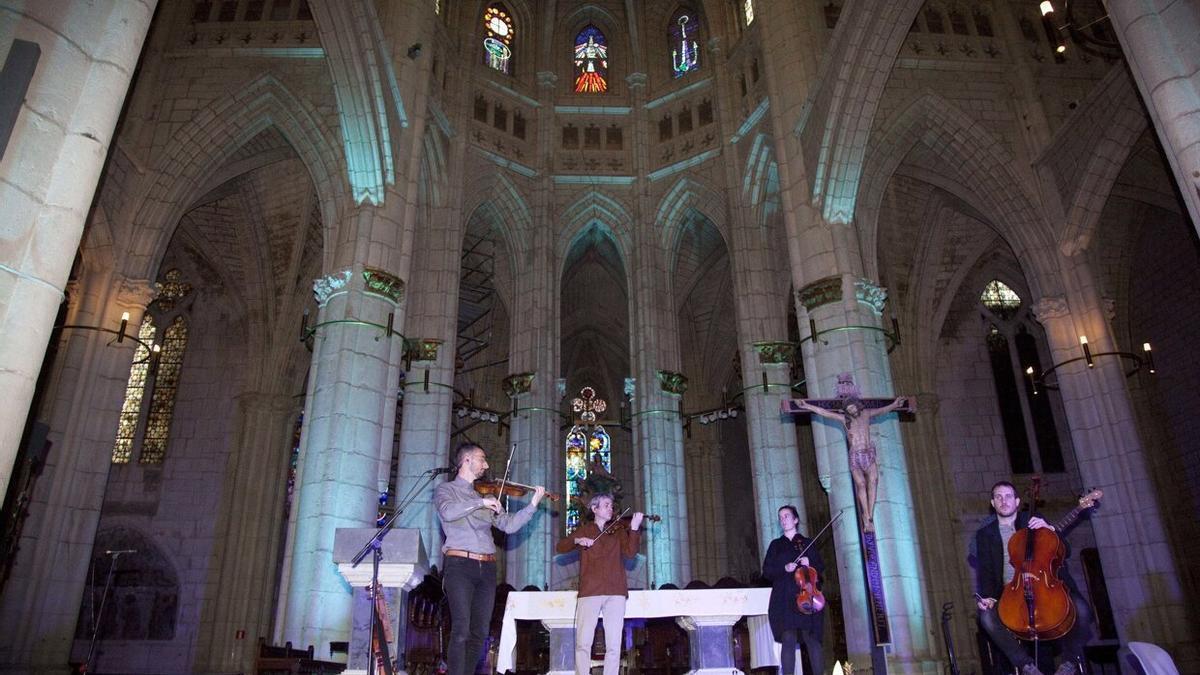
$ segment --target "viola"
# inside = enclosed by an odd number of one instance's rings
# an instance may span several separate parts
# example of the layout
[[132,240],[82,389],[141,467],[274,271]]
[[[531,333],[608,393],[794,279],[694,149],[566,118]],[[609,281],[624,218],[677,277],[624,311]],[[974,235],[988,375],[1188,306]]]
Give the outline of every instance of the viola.
[[[1030,640],[1053,640],[1064,636],[1074,626],[1076,611],[1067,588],[1060,576],[1060,570],[1065,561],[1066,547],[1056,532],[1066,529],[1085,511],[1093,506],[1102,496],[1102,490],[1093,490],[1079,500],[1078,506],[1056,524],[1055,528],[1021,529],[1014,534],[1008,544],[1009,557],[1015,570],[1012,580],[1006,584],[997,603],[997,614],[1003,624],[1020,638]],[[1035,480],[1032,503],[1036,502],[1038,484]]]
[[[477,493],[484,496],[497,496],[523,497],[535,490],[535,486],[524,485],[519,483],[509,482],[502,483],[496,480],[478,479],[473,485]],[[552,501],[557,501],[561,498],[559,494],[548,491],[544,493],[544,497]]]
[[818,587],[819,576],[815,568],[807,565],[801,565],[794,570],[793,575],[799,591],[796,596],[795,600],[799,611],[804,614],[814,614],[823,610],[826,603],[825,597]]

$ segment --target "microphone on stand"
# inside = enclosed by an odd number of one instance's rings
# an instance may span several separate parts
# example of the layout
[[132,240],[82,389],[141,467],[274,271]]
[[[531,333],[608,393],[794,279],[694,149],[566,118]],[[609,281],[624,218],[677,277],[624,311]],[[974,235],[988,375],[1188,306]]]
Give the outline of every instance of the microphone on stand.
[[452,474],[457,472],[457,467],[440,467],[431,470],[432,475],[435,476],[445,474]]
[[121,550],[106,550],[104,555],[132,554],[139,552],[133,549],[123,549]]

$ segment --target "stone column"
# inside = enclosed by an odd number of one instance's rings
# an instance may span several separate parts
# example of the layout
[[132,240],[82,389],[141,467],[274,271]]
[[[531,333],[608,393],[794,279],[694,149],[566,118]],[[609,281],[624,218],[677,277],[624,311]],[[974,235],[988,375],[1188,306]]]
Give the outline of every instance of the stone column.
[[[876,445],[879,471],[878,496],[874,512],[875,534],[892,643],[886,654],[887,668],[903,672],[920,672],[936,667],[930,641],[934,616],[927,608],[926,583],[916,539],[916,524],[906,455],[894,413],[875,420],[870,431]],[[850,371],[865,397],[893,397],[891,369],[880,317],[886,292],[875,284],[846,273],[822,279],[802,287],[797,293],[802,305],[801,334],[807,336],[811,318],[820,334],[803,345],[809,395],[816,398],[835,398],[837,374]],[[855,499],[844,430],[837,424],[818,419],[813,424],[820,480],[829,492],[831,514],[846,512],[832,529],[838,559],[846,573],[841,576],[843,605],[850,661],[871,664],[874,641],[862,568],[863,552],[855,515]]]
[[[371,527],[375,522],[378,495],[387,487],[392,445],[402,340],[383,332],[391,312],[394,329],[403,330],[402,282],[392,274],[357,263],[316,281],[315,288],[320,310],[316,318],[308,411],[300,451],[294,533],[290,545],[290,568],[285,589],[282,637],[298,646],[314,645],[319,653],[327,653],[329,642],[350,640],[352,594],[332,562],[335,529],[342,527]],[[396,226],[379,211],[362,206],[350,226]]]
[[1194,226],[1200,229],[1200,39],[1200,4],[1183,0],[1105,0],[1105,4],[1130,68],[1164,149]]
[[[686,471],[680,414],[681,397],[686,388],[686,379],[680,379],[680,373],[650,370],[645,359],[636,359],[642,362],[637,371],[640,383],[632,404],[635,453],[642,466],[644,512],[661,515],[662,520],[653,525],[653,536],[646,537],[645,548],[649,583],[653,589],[669,582],[681,587],[692,580],[690,553],[690,526],[685,475]],[[646,330],[640,326],[634,330]]]
[[[436,510],[433,505],[433,492],[437,484],[453,476],[435,478],[433,483],[427,483],[427,472],[437,467],[453,465],[449,441],[453,401],[454,359],[454,344],[432,339],[410,338],[409,344],[411,364],[403,382],[403,411],[400,432],[400,457],[396,486],[396,500],[401,499],[412,490],[417,490],[410,505],[397,521],[398,527],[420,530],[431,564],[441,566],[441,548],[442,536]],[[441,302],[457,309],[457,297],[452,300],[443,297]]]
[[793,504],[799,512],[801,531],[811,537],[815,532],[808,532],[808,521],[795,429],[791,423],[783,421],[781,411],[782,402],[791,397],[790,378],[790,360],[795,348],[789,343],[767,342],[746,346],[742,351],[747,429],[750,443],[750,454],[760,558],[765,557],[767,547],[779,533],[777,510],[785,504]]
[[222,672],[250,671],[257,653],[257,637],[269,635],[280,529],[291,449],[292,432],[300,401],[289,394],[270,392],[249,392],[238,395],[235,439],[226,472],[227,496],[222,500],[218,581],[211,593],[212,621],[202,626],[198,658],[209,658],[207,669]]
[[[119,416],[137,343],[127,338],[122,344],[112,344],[113,334],[85,329],[64,329],[42,409],[49,412],[51,450],[34,490],[13,571],[0,598],[0,624],[6,627],[6,638],[0,645],[0,668],[28,672],[61,672],[69,657],[111,463]],[[123,312],[129,312],[128,334],[136,336],[144,310],[152,296],[150,283],[124,279],[108,270],[87,274],[77,287],[84,294],[73,298],[64,323],[116,329]]]
[[[1200,658],[1184,604],[1184,594],[1162,518],[1149,468],[1138,434],[1132,405],[1126,388],[1124,369],[1129,364],[1117,356],[1094,356],[1092,369],[1082,360],[1056,368],[1055,374],[1067,419],[1083,485],[1103,489],[1102,507],[1093,511],[1090,516],[1121,641],[1139,640],[1152,642],[1166,648],[1185,672],[1184,664],[1195,665]],[[1085,335],[1093,355],[1118,350],[1099,298],[1087,292],[1067,297],[1044,297],[1031,307],[1044,328],[1054,363],[1059,363],[1084,356],[1079,337]]]
[[38,44],[41,55],[8,144],[0,160],[0,204],[4,204],[5,224],[0,240],[0,389],[6,393],[7,404],[0,407],[0,500],[5,494],[47,343],[120,111],[157,0],[103,0],[90,3],[26,3],[0,11],[0,62],[11,52],[15,39]]
[[[516,481],[531,485],[545,485],[548,491],[565,495],[562,466],[563,460],[555,456],[562,452],[558,399],[554,371],[510,375],[505,381],[505,391],[515,403],[517,414],[509,418],[510,426],[509,442],[516,447],[513,451],[512,474]],[[565,500],[555,503],[545,500],[531,521],[519,533],[507,535],[505,580],[519,590],[530,584],[543,589],[549,588],[554,545],[562,534],[567,506]],[[514,345],[513,352],[523,354],[509,363],[527,364],[532,355],[529,338],[547,328],[524,325],[518,331],[518,338],[524,348],[518,352]],[[536,358],[539,366],[549,368],[546,358]],[[552,519],[550,511],[557,511],[561,517]],[[519,508],[515,501],[511,508]]]
[[690,557],[693,562],[693,577],[711,584],[728,573],[728,556],[724,502],[725,498],[722,477],[719,435],[717,425],[700,426],[697,420],[692,420],[692,438],[687,440],[686,469],[687,492],[692,514],[692,528]]

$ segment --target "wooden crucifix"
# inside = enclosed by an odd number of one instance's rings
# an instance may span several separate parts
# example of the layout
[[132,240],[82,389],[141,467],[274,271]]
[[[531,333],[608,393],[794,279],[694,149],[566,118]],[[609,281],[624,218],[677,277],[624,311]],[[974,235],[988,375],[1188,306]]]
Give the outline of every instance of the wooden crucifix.
[[863,398],[850,373],[843,373],[838,376],[836,399],[795,399],[782,401],[782,412],[786,414],[811,413],[839,422],[846,433],[849,457],[849,464],[860,514],[860,526],[864,533],[874,532],[873,515],[877,492],[878,476],[877,450],[870,434],[871,419],[894,411],[915,412],[915,406],[909,397],[899,397],[894,399],[872,398]]

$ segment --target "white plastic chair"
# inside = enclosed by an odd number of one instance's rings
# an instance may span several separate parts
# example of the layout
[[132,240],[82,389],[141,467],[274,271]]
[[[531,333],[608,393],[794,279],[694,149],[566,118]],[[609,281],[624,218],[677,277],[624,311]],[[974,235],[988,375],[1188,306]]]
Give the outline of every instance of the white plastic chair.
[[1152,643],[1132,641],[1127,644],[1127,648],[1145,675],[1179,675],[1179,672],[1168,652]]

